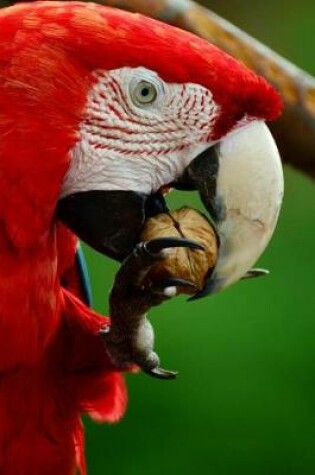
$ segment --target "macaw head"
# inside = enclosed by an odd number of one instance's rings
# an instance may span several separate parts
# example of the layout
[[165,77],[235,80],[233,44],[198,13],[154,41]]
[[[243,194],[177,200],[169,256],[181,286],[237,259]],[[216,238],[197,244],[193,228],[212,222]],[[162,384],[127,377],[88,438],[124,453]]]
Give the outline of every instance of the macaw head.
[[76,235],[100,252],[118,260],[124,259],[137,243],[145,220],[165,209],[164,191],[170,187],[198,191],[215,224],[220,244],[218,263],[205,288],[205,293],[220,290],[245,275],[265,248],[275,228],[283,192],[282,170],[277,148],[265,122],[277,118],[281,110],[281,99],[271,86],[244,66],[207,42],[188,33],[142,16],[95,5],[71,2],[40,2],[18,6],[0,11],[0,151],[2,168],[0,216],[9,242],[20,249],[38,245],[52,228],[57,215]]

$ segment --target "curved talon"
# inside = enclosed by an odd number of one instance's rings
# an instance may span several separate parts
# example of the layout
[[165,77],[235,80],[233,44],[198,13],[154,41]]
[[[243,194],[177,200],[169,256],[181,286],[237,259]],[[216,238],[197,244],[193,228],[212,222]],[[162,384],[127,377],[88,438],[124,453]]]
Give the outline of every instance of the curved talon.
[[167,248],[182,247],[199,250],[205,251],[205,248],[201,245],[189,239],[172,237],[162,238],[154,239],[145,243],[145,250],[151,254],[157,254],[163,250]]
[[177,278],[167,278],[163,280],[159,286],[162,290],[169,287],[188,287],[198,290],[198,287],[191,281],[185,279]]
[[157,367],[158,368],[147,369],[143,369],[143,372],[150,376],[158,379],[171,380],[176,379],[178,375],[178,372],[167,370]]

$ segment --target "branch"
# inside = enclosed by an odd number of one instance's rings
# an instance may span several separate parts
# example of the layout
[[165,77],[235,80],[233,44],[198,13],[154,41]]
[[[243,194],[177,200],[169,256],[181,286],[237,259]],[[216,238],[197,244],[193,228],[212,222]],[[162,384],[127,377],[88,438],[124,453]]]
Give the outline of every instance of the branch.
[[280,120],[270,125],[279,147],[284,161],[294,166],[315,178],[315,79],[256,40],[214,13],[192,1],[186,0],[102,0],[101,3],[141,13],[173,24],[196,34],[206,39],[240,60],[258,73],[262,75],[278,89],[282,95],[285,105],[284,112]]

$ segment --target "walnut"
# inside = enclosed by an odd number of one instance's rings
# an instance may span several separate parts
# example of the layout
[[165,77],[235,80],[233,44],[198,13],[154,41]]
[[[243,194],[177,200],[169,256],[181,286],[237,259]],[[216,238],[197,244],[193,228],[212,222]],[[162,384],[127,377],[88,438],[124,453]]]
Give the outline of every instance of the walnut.
[[[195,250],[180,247],[169,249],[167,257],[163,260],[156,263],[150,271],[147,277],[147,281],[148,285],[162,281],[166,278],[178,278],[185,279],[194,283],[199,291],[202,289],[205,283],[206,278],[216,265],[218,253],[218,241],[214,230],[207,218],[197,211],[191,208],[184,207],[168,214],[160,214],[148,220],[141,235],[142,241],[147,241],[158,238],[165,237],[175,237],[186,238],[201,244],[205,249],[205,251]],[[193,294],[196,290],[189,287],[180,287],[179,292],[187,294]]]

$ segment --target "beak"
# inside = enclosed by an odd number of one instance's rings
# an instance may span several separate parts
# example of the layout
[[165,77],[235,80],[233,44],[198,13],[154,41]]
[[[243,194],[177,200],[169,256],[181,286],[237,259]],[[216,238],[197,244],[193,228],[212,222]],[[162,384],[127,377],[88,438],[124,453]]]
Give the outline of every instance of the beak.
[[[200,298],[208,294],[215,293],[242,278],[246,278],[251,274],[250,270],[266,247],[275,229],[283,197],[283,175],[280,157],[274,141],[265,123],[260,121],[255,121],[231,133],[215,146],[207,150],[191,162],[185,172],[184,181],[189,189],[197,189],[205,206],[209,212],[215,224],[220,245],[217,264],[213,272],[209,277],[203,290],[195,295],[192,299]],[[263,275],[256,271],[253,276]]]
[[[264,122],[255,121],[232,132],[215,145],[206,150],[190,162],[181,179],[170,185],[176,188],[187,190],[197,190],[215,226],[219,242],[219,254],[216,267],[208,278],[203,289],[191,298],[195,299],[216,292],[243,278],[256,277],[266,272],[251,269],[267,245],[275,229],[283,195],[283,176],[281,163],[278,151],[270,132]],[[120,261],[126,258],[132,251],[138,242],[145,221],[152,216],[168,211],[163,195],[158,192],[151,195],[147,195],[132,191],[92,190],[70,194],[59,201],[57,209],[57,217],[67,225],[77,236],[99,252]]]

